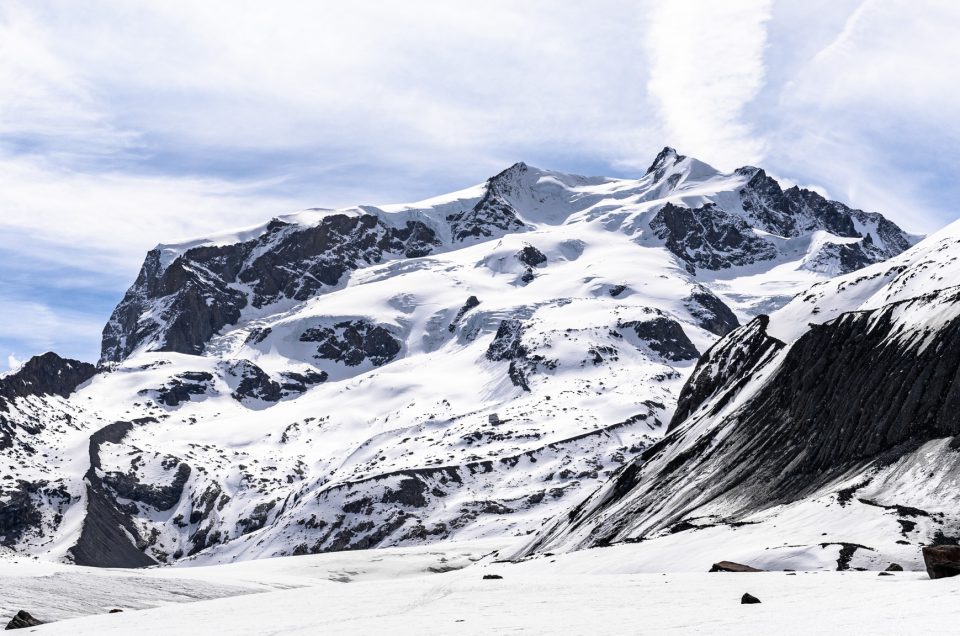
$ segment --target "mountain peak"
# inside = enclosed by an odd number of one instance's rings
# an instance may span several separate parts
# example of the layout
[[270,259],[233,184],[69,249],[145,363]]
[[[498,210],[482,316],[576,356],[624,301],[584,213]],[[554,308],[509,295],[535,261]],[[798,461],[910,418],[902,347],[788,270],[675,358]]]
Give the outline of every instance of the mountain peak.
[[677,150],[669,146],[665,146],[656,157],[653,162],[646,171],[645,175],[653,173],[669,166],[673,165],[686,158],[684,155],[680,155]]

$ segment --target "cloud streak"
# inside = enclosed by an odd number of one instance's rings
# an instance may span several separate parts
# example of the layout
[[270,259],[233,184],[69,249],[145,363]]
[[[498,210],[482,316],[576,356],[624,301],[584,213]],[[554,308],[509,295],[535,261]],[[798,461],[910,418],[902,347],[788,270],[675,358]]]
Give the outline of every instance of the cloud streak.
[[769,0],[738,0],[720,3],[706,3],[690,0],[658,3],[651,15],[647,38],[651,72],[647,87],[658,106],[657,111],[668,138],[685,151],[726,168],[760,162],[764,147],[763,139],[743,117],[744,108],[760,93],[765,75],[764,55],[767,39],[766,24],[772,14]]

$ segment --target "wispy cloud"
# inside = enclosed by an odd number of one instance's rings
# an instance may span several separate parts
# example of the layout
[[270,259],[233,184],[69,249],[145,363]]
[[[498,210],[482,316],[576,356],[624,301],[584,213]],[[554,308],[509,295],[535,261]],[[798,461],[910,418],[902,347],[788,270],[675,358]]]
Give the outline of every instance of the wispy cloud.
[[764,144],[760,133],[743,118],[744,107],[762,90],[765,74],[764,54],[767,41],[766,22],[770,19],[772,2],[765,0],[736,0],[732,2],[705,3],[691,0],[658,3],[651,13],[647,41],[651,72],[647,87],[658,106],[657,111],[668,139],[688,152],[727,168],[760,161]]

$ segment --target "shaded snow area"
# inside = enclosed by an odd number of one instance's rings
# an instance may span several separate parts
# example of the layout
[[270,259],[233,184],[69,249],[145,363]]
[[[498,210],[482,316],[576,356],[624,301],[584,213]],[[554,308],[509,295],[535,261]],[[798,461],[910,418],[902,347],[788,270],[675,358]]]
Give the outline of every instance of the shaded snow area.
[[[691,571],[660,573],[647,571],[642,563],[656,561],[660,546],[628,545],[539,558],[519,564],[500,563],[483,543],[432,548],[406,548],[294,557],[206,567],[151,569],[131,577],[119,571],[81,572],[86,585],[76,592],[80,597],[99,598],[106,591],[127,588],[104,606],[121,608],[124,612],[77,618],[35,628],[37,634],[229,633],[234,634],[372,634],[376,633],[457,634],[521,633],[526,634],[689,634],[918,634],[941,633],[956,621],[960,579],[929,580],[925,573],[910,571],[880,577],[876,572],[785,571],[744,574],[706,572],[715,554],[726,554],[720,547],[699,557],[686,556]],[[156,591],[173,582],[216,597],[230,584],[244,595],[206,600],[162,598]],[[741,605],[744,592],[759,598],[761,604]],[[160,607],[131,612],[140,604]],[[32,614],[45,619],[39,608]]]

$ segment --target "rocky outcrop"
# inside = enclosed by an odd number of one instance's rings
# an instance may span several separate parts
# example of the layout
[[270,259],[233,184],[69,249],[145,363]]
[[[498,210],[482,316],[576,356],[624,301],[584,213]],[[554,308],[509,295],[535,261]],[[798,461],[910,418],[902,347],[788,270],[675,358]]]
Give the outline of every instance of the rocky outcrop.
[[746,565],[730,561],[720,561],[712,565],[709,572],[749,573],[756,572],[763,572],[764,570],[756,568]]
[[175,458],[165,464],[170,469],[176,467],[172,480],[169,485],[159,486],[140,482],[136,473],[132,471],[128,473],[112,472],[106,472],[102,478],[102,483],[120,497],[145,504],[161,511],[167,511],[174,507],[180,500],[183,494],[184,487],[191,474],[191,467]]
[[158,402],[164,405],[174,407],[191,400],[193,396],[206,395],[213,390],[213,375],[207,372],[184,372],[172,378],[160,388],[152,390],[146,389],[139,391],[141,395],[155,395]]
[[933,579],[952,577],[960,575],[960,545],[934,545],[922,547],[922,553],[926,570],[930,578]]
[[657,312],[654,317],[642,320],[625,321],[618,323],[619,328],[632,330],[638,338],[645,342],[647,346],[666,360],[675,361],[689,360],[698,358],[700,354],[679,323],[675,320]]
[[62,358],[53,352],[49,352],[30,359],[14,372],[0,379],[0,411],[8,411],[7,403],[20,397],[43,395],[55,395],[66,398],[79,386],[94,376],[97,372],[96,366],[88,363]]
[[236,400],[242,402],[246,400],[260,400],[266,402],[278,402],[282,396],[282,388],[279,382],[274,380],[258,366],[248,360],[243,359],[224,364],[224,373],[232,378],[233,390],[231,396]]
[[452,333],[455,331],[457,326],[466,314],[466,313],[480,305],[480,302],[476,296],[471,295],[464,304],[458,311],[454,318],[448,326],[448,331]]
[[[794,186],[785,190],[761,169],[754,169],[755,173],[739,193],[744,210],[753,224],[759,229],[782,237],[797,237],[821,229],[840,237],[864,239],[863,243],[845,247],[835,244],[835,248],[846,261],[849,272],[864,265],[857,265],[860,258],[866,258],[868,263],[874,263],[896,255],[909,248],[911,244],[904,232],[895,224],[881,215],[850,208],[842,203],[828,200],[816,192]],[[875,227],[876,236],[864,235],[857,229],[858,225]]]
[[15,616],[7,623],[5,630],[10,630],[26,628],[39,626],[44,624],[44,622],[37,619],[24,610],[19,610]]
[[750,264],[775,258],[778,252],[772,244],[756,235],[744,219],[738,215],[726,211],[712,202],[695,209],[680,207],[668,202],[659,210],[650,223],[650,228],[658,238],[664,240],[666,248],[687,264],[691,272],[698,268],[717,270]]
[[525,228],[518,212],[509,201],[510,196],[516,193],[517,184],[530,169],[523,162],[517,163],[491,178],[487,182],[484,195],[478,203],[469,210],[447,216],[453,238],[457,241],[463,241],[472,238],[488,238],[509,232],[515,232]]
[[[163,263],[163,250],[158,248],[148,254],[137,280],[113,313],[104,330],[101,359],[105,361],[120,361],[142,345],[154,350],[197,354],[203,351],[207,341],[225,325],[237,323],[245,306],[259,308],[283,299],[303,301],[327,288],[336,286],[345,272],[381,261],[387,253],[413,258],[430,253],[439,242],[435,232],[421,221],[408,221],[404,227],[389,226],[375,214],[337,214],[324,217],[314,226],[305,226],[274,219],[257,238],[222,246],[204,245],[185,250],[170,263]],[[250,292],[242,291],[239,284],[249,288]]]
[[90,466],[84,477],[87,491],[87,508],[78,542],[69,551],[75,564],[97,567],[142,567],[156,564],[155,560],[143,552],[146,545],[128,511],[122,511],[112,494],[106,489],[99,475],[101,469],[100,450],[102,443],[118,444],[136,426],[157,422],[152,417],[133,421],[119,421],[104,427],[90,436],[89,453]]
[[512,383],[526,391],[530,391],[527,376],[532,362],[528,359],[529,351],[522,342],[524,326],[522,321],[515,319],[501,320],[496,334],[486,352],[486,358],[491,361],[509,361],[508,374]]
[[740,326],[739,320],[732,310],[718,297],[707,288],[702,285],[697,285],[689,297],[685,299],[684,304],[700,327],[718,336],[723,336]]
[[750,379],[758,367],[783,347],[783,343],[767,335],[766,330],[770,320],[767,316],[759,316],[726,338],[719,341],[700,359],[693,373],[685,384],[678,399],[677,408],[668,429],[673,430],[697,409],[720,392],[724,392],[724,397],[716,402],[714,413],[728,403]]
[[368,360],[375,366],[381,366],[393,360],[402,348],[401,342],[396,339],[388,328],[362,320],[349,320],[336,323],[330,327],[321,326],[308,329],[299,337],[300,341],[317,343],[317,354],[313,357],[342,363],[348,366],[357,366]]

